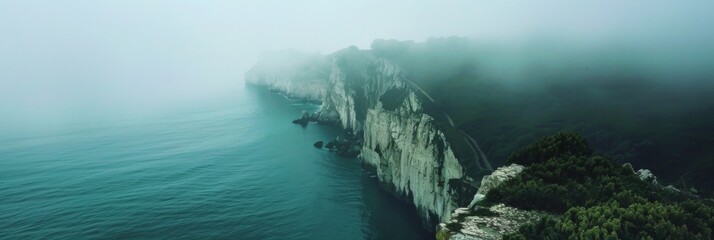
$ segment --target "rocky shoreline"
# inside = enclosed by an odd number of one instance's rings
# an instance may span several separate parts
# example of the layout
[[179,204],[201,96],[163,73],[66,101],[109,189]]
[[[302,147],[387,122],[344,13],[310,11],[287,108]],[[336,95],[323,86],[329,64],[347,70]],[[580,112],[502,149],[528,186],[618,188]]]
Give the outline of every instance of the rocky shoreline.
[[[362,143],[363,141],[359,134],[353,134],[351,130],[346,130],[342,136],[338,136],[328,142],[323,146],[330,151],[335,152],[338,156],[346,158],[354,158],[358,157],[361,153]],[[322,148],[324,141],[320,140],[313,145],[318,148]]]
[[[341,136],[337,136],[330,140],[319,140],[314,143],[313,146],[319,149],[324,148],[330,151],[335,152],[338,156],[346,158],[357,158],[361,153],[364,131],[354,132],[351,128],[346,128]],[[301,117],[292,121],[292,123],[303,127],[307,127],[308,123],[312,122],[320,124],[324,124],[331,125],[335,124],[335,120],[329,119],[321,118],[319,112],[310,114],[305,111],[301,115]]]

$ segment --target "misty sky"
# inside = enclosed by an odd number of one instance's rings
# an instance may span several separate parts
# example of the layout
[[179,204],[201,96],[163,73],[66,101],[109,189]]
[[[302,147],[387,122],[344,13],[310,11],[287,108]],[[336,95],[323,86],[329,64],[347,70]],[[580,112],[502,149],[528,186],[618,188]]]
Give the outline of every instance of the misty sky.
[[520,42],[535,38],[554,38],[583,43],[624,42],[663,52],[669,58],[682,59],[683,64],[688,64],[713,51],[696,51],[701,47],[709,47],[713,41],[714,1],[549,1],[487,1],[335,1],[36,1],[0,1],[0,118],[1,129],[22,124],[64,123],[87,113],[120,113],[137,109],[150,110],[155,107],[230,92],[241,87],[243,74],[257,59],[261,52],[269,50],[295,49],[312,52],[329,53],[350,45],[367,48],[373,39],[378,38],[422,41],[431,36],[462,36],[499,42]]

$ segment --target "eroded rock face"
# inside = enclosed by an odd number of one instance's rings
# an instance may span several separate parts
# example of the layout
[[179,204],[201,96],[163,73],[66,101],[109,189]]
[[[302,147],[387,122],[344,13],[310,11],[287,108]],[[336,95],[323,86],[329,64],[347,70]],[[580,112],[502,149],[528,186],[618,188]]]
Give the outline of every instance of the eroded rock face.
[[[396,196],[414,204],[429,230],[433,230],[433,225],[447,220],[451,212],[458,207],[456,198],[470,185],[462,183],[471,182],[453,152],[444,132],[440,130],[434,119],[423,111],[422,101],[406,82],[405,73],[401,68],[390,62],[359,50],[347,49],[326,57],[332,60],[328,78],[307,88],[297,87],[299,78],[269,73],[255,73],[245,74],[248,82],[283,91],[288,95],[295,95],[309,97],[322,97],[322,109],[310,117],[316,121],[334,122],[343,127],[363,134],[360,151],[351,151],[360,154],[365,167],[375,170],[382,186]],[[388,96],[389,107],[383,107],[384,96],[387,91],[400,93]],[[337,148],[341,145],[331,141],[325,146],[329,149]]]
[[[339,64],[334,64],[331,77],[332,89],[328,93],[323,111],[333,111],[338,115],[343,127],[364,131],[364,142],[361,152],[364,165],[376,171],[379,180],[385,188],[398,197],[414,204],[422,217],[425,227],[432,229],[435,224],[446,219],[457,206],[455,196],[448,183],[452,180],[460,180],[465,178],[465,173],[455,156],[443,132],[439,130],[432,117],[423,112],[421,101],[405,82],[405,73],[397,66],[387,61],[371,58],[371,64],[362,71],[362,76],[357,77],[351,76],[340,68]],[[383,107],[380,98],[389,89],[398,89],[406,93],[404,98],[397,99],[395,108],[388,110]],[[347,79],[361,79],[360,89],[344,89],[354,85]]]
[[488,192],[502,183],[515,177],[524,170],[523,166],[516,164],[511,165],[498,168],[490,175],[484,177],[480,187],[473,200],[468,208],[458,208],[452,213],[450,219],[438,225],[437,239],[480,239],[501,239],[504,234],[516,232],[520,226],[526,223],[536,221],[541,218],[544,214],[534,211],[527,211],[507,206],[503,204],[498,204],[487,207],[483,207],[479,204],[485,197]]
[[431,225],[448,218],[449,213],[458,207],[454,196],[448,183],[453,179],[465,179],[464,171],[455,156],[443,133],[434,126],[434,119],[421,112],[418,101],[412,92],[405,102],[394,111],[388,111],[378,106],[368,111],[364,129],[365,133],[365,143],[363,149],[363,155],[364,163],[375,169],[380,181],[392,187],[392,191],[398,196],[412,201],[425,221],[425,225]]

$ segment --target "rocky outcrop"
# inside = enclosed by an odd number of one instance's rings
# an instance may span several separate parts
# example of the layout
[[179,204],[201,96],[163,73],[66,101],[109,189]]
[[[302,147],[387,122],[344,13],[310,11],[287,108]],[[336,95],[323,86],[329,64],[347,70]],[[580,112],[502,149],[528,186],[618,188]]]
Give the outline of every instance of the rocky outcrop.
[[477,193],[468,208],[458,208],[453,212],[448,220],[438,225],[437,239],[442,240],[448,239],[471,240],[480,240],[501,239],[504,234],[516,232],[520,226],[526,223],[536,221],[542,217],[544,213],[519,209],[507,206],[503,204],[497,204],[490,206],[482,206],[482,202],[488,192],[502,183],[518,175],[525,168],[521,165],[513,164],[511,165],[498,168],[490,175],[484,177]]
[[[656,176],[648,169],[639,169],[639,170],[635,172],[633,171],[639,178],[642,181],[659,187],[665,190],[670,192],[687,194],[687,195],[699,198],[697,195],[697,190],[693,188],[688,189],[684,189],[687,191],[683,191],[672,185],[666,185],[668,186],[660,185],[659,183]],[[631,164],[630,167],[631,169]]]
[[300,118],[293,120],[292,123],[301,125],[301,126],[305,127],[312,119],[308,113],[304,111],[303,112]]
[[405,72],[398,66],[386,60],[372,56],[369,52],[353,48],[349,48],[325,57],[330,60],[329,77],[317,84],[310,85],[310,91],[295,86],[308,83],[298,78],[270,73],[262,69],[254,69],[246,74],[246,82],[252,83],[283,91],[288,95],[307,96],[311,97],[322,96],[321,110],[309,117],[315,121],[332,122],[359,135],[347,149],[341,141],[331,141],[324,147],[338,151],[343,148],[345,153],[355,153],[360,155],[365,167],[375,171],[382,186],[396,196],[414,205],[422,217],[424,225],[432,231],[437,223],[448,220],[450,213],[460,205],[466,205],[475,191],[467,170],[455,155],[449,136],[437,120],[424,110],[422,97],[407,82]]
[[490,175],[484,176],[480,186],[476,194],[471,202],[467,208],[474,210],[479,202],[483,200],[488,192],[502,183],[517,176],[521,172],[525,169],[523,166],[517,164],[513,164],[506,167],[499,168]]
[[640,179],[641,180],[648,183],[655,185],[658,185],[656,176],[649,170],[647,169],[641,169],[636,172],[636,173]]
[[341,137],[339,136],[329,142],[326,146],[327,149],[334,152],[341,157],[352,158],[359,156],[361,152],[362,144],[362,134],[355,134],[350,130],[346,130],[345,134]]
[[467,208],[459,208],[454,211],[449,222],[440,224],[437,234],[437,240],[444,240],[449,239],[454,240],[498,240],[502,239],[503,235],[516,232],[525,223],[537,221],[543,216],[542,213],[533,212],[507,206],[503,204],[497,204],[486,208],[480,208],[476,210],[471,210]]

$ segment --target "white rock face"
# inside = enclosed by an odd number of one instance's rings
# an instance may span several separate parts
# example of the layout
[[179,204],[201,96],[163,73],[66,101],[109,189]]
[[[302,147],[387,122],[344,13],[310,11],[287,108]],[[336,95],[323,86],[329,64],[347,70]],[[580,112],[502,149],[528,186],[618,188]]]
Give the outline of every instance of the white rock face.
[[438,225],[437,239],[441,240],[446,239],[472,240],[483,239],[501,239],[504,234],[511,233],[517,231],[519,227],[526,223],[535,221],[541,218],[545,214],[533,211],[528,211],[506,206],[503,204],[498,204],[488,207],[483,207],[477,206],[477,203],[482,200],[489,191],[504,182],[516,176],[525,169],[522,165],[514,164],[498,168],[490,175],[484,177],[481,183],[481,186],[468,208],[458,208],[451,214],[451,218]]
[[[387,111],[379,106],[368,111],[364,129],[365,133],[364,145],[362,150],[364,162],[376,169],[379,180],[392,186],[396,194],[406,198],[411,198],[422,216],[427,222],[442,221],[446,219],[451,211],[458,207],[454,198],[449,191],[448,183],[450,179],[460,179],[464,177],[464,171],[453,153],[449,144],[446,140],[444,134],[433,125],[433,118],[420,112],[418,101],[412,92],[406,101],[395,111]],[[431,214],[435,214],[440,219],[431,219]]]
[[[416,207],[426,224],[434,224],[448,219],[451,212],[458,207],[455,199],[459,190],[450,189],[449,182],[453,180],[469,180],[454,154],[451,147],[444,134],[436,125],[434,118],[423,112],[420,99],[405,82],[405,72],[396,65],[382,59],[366,56],[367,64],[356,76],[354,69],[346,69],[345,63],[334,60],[331,66],[329,78],[321,81],[315,81],[315,85],[305,86],[298,83],[290,76],[260,72],[250,72],[246,74],[246,80],[251,83],[282,91],[288,95],[307,98],[320,98],[323,104],[320,112],[315,115],[320,119],[335,120],[342,127],[364,132],[364,138],[361,157],[365,166],[375,170],[382,185],[398,197],[411,201]],[[396,108],[388,110],[384,108],[379,100],[381,95],[391,89],[397,89],[407,94]]]
[[347,86],[347,80],[345,74],[340,67],[338,67],[336,63],[333,63],[328,85],[328,90],[323,102],[324,104],[322,110],[325,114],[329,113],[334,116],[336,116],[342,127],[357,130],[361,129],[362,123],[357,118],[355,104],[355,92]]
[[[346,88],[347,84],[345,74],[334,64],[330,80],[333,85],[326,98],[324,111],[332,109],[337,113],[343,127],[364,131],[364,143],[362,149],[362,157],[364,164],[376,170],[379,181],[385,185],[397,196],[411,201],[427,224],[445,220],[451,211],[458,207],[448,185],[449,179],[464,179],[464,171],[455,156],[443,133],[436,126],[432,117],[422,112],[421,102],[411,89],[405,84],[405,74],[399,67],[386,61],[374,59],[375,68],[364,76],[364,95],[356,96],[354,91]],[[384,109],[378,99],[386,91],[393,88],[402,89],[408,92],[407,96],[397,108],[391,111]],[[369,106],[363,119],[358,119],[355,104],[357,97],[361,97]]]
[[[404,88],[405,72],[397,66],[385,60],[374,58],[370,56],[368,58],[372,63],[369,67],[365,67],[365,71],[358,78],[363,80],[362,86],[353,86],[356,84],[350,81],[346,73],[343,68],[337,61],[333,62],[327,86],[326,96],[324,98],[321,115],[336,116],[341,126],[345,128],[350,128],[356,131],[362,130],[366,119],[366,112],[359,116],[358,111],[365,111],[366,109],[375,108],[379,98],[384,92],[391,88]],[[358,102],[362,102],[363,106],[358,106]]]

